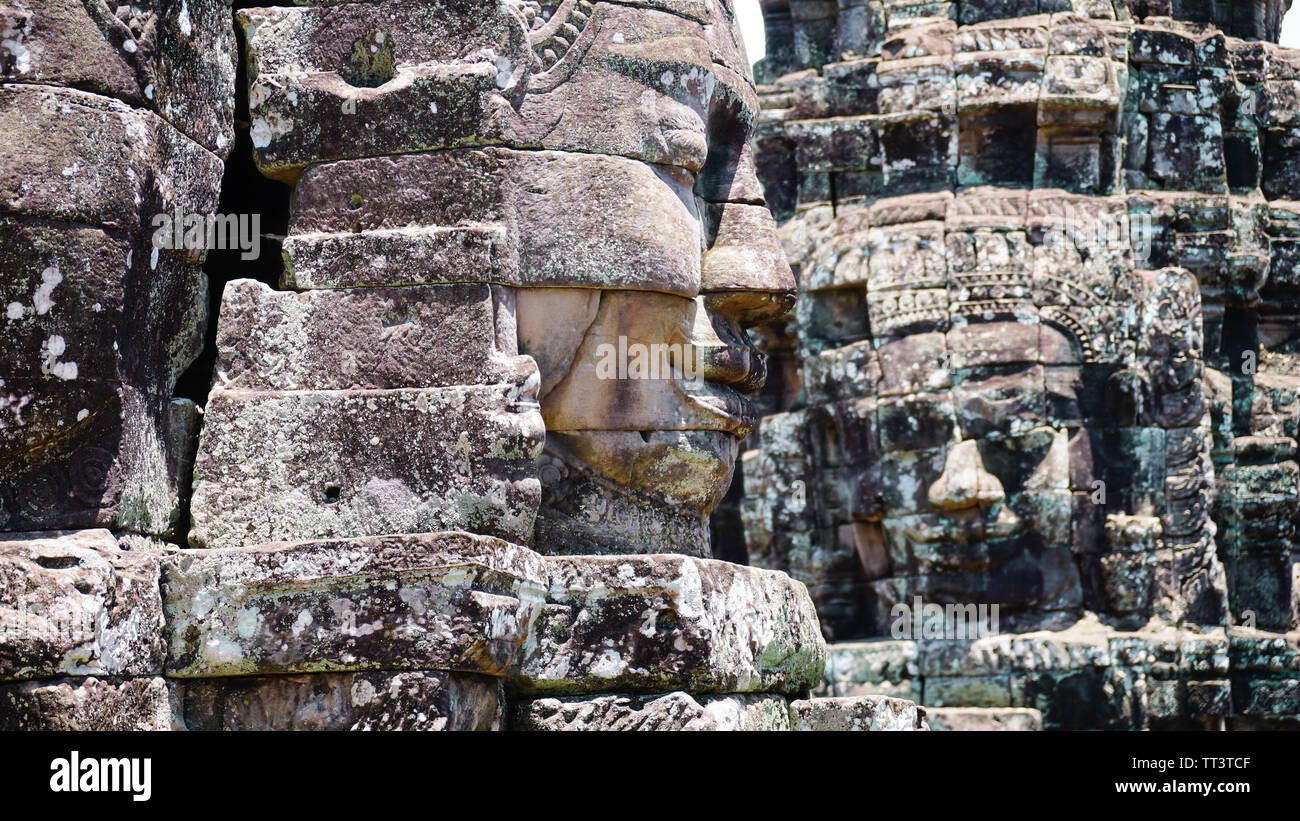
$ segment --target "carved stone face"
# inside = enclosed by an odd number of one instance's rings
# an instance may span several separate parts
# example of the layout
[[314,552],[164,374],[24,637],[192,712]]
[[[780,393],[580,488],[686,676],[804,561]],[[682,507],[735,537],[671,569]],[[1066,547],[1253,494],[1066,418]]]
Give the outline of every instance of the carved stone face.
[[[543,55],[543,67],[520,110],[527,125],[546,124],[542,145],[560,148],[578,142],[645,161],[654,171],[625,192],[628,203],[678,201],[682,207],[676,231],[665,231],[662,217],[637,208],[584,216],[583,268],[594,273],[585,287],[527,287],[516,294],[520,353],[535,357],[540,371],[539,398],[548,433],[542,468],[543,500],[536,531],[538,548],[551,552],[677,552],[708,556],[707,517],[729,485],[740,441],[756,423],[749,395],[764,384],[765,359],[747,338],[747,329],[785,314],[792,306],[793,280],[760,195],[748,147],[757,107],[749,78],[722,65],[717,37],[737,38],[728,15],[717,33],[696,21],[650,9],[598,4],[565,56]],[[564,204],[577,213],[591,207],[591,201],[574,198]],[[619,271],[619,280],[601,282],[600,271]],[[519,229],[543,232],[551,227],[537,222]],[[561,65],[579,52],[575,66]]]
[[[473,283],[490,283],[505,354],[533,356],[540,380],[510,387],[512,400],[531,407],[535,387],[548,435],[541,472],[543,499],[535,534],[538,548],[552,553],[675,552],[708,555],[707,517],[728,484],[739,441],[755,422],[745,394],[763,384],[764,366],[745,331],[792,308],[794,284],[754,171],[750,139],[757,115],[757,97],[730,10],[718,0],[630,4],[597,2],[424,4],[394,0],[397,5],[257,10],[240,16],[259,70],[249,102],[267,126],[256,155],[263,172],[296,181],[283,284],[296,289]],[[381,34],[392,59],[338,60],[368,53]],[[332,114],[311,118],[311,131],[294,124],[313,106]],[[284,46],[299,39],[317,44],[308,53]]]
[[[874,585],[882,611],[918,595],[933,603],[998,603],[1007,619],[1029,610],[1045,624],[1077,613],[1082,597],[1074,557],[1071,450],[1088,447],[1078,407],[1081,362],[1069,338],[1049,326],[1011,321],[997,321],[953,328],[946,336],[949,352],[966,351],[961,367],[933,378],[949,384],[936,390],[880,398],[877,413],[881,458],[876,481],[864,484],[863,492],[880,500],[879,519],[861,529],[869,554],[874,540],[888,569]],[[878,349],[886,385],[891,368],[922,360],[916,354],[941,334],[917,334],[889,340]]]

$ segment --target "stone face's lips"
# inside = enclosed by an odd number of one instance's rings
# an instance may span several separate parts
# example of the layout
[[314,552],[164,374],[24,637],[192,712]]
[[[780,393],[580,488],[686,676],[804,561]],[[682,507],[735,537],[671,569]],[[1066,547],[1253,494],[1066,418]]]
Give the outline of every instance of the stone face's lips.
[[727,432],[741,440],[752,432],[757,422],[756,406],[751,399],[728,386],[711,382],[707,393],[699,394],[687,394],[688,400],[694,405],[726,422],[729,428]]
[[699,129],[666,124],[661,127],[661,133],[668,148],[668,152],[678,165],[696,172],[703,167],[707,156],[708,148],[706,137]]
[[761,389],[766,379],[766,357],[754,347],[745,345],[725,345],[720,347],[706,348],[700,351],[702,378],[709,382],[724,384],[742,393],[751,394]]
[[[951,562],[958,565],[970,564],[967,555],[974,553],[969,549],[986,541],[998,541],[1012,538],[1025,531],[1023,520],[1017,517],[989,519],[983,510],[977,515],[965,518],[955,518],[939,514],[910,517],[911,521],[902,531],[911,542],[934,548],[948,546],[952,548]],[[943,551],[938,552],[940,563],[946,563]]]

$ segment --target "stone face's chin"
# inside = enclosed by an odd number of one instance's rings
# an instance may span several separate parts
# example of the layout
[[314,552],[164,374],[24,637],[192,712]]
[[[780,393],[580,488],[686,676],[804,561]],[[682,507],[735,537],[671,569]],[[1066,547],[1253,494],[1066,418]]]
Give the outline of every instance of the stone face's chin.
[[[739,439],[721,431],[694,430],[690,431],[606,431],[557,432],[548,435],[547,451],[579,470],[604,479],[631,495],[638,496],[669,512],[707,515],[717,505],[729,484],[738,451]],[[545,486],[549,474],[543,474]]]
[[1081,590],[1072,551],[1043,544],[1034,534],[1022,534],[1018,537],[960,543],[950,542],[908,546],[914,551],[915,575],[896,575],[879,579],[871,584],[876,594],[877,624],[888,624],[887,615],[895,604],[910,602],[915,595],[938,604],[978,604],[997,605],[1006,625],[1018,630],[1047,628],[1062,614],[1076,614],[1081,606]]
[[548,433],[539,473],[542,485],[542,498],[534,534],[538,551],[555,554],[612,553],[679,553],[706,557],[711,555],[707,518],[728,489],[738,452],[739,438],[722,431],[692,430],[688,431],[588,431]]

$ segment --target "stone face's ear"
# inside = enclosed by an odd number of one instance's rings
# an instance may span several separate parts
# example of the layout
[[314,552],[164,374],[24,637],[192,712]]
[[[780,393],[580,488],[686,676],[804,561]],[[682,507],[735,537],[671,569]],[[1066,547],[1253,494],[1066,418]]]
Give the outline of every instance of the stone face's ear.
[[574,41],[552,62],[543,46],[543,71],[530,79],[526,96],[509,125],[505,143],[518,146],[617,155],[648,162],[675,166],[696,173],[703,167],[707,153],[706,120],[714,86],[712,64],[703,26],[699,20],[641,5],[597,3]]
[[595,289],[561,288],[527,288],[516,290],[519,350],[537,361],[541,379],[539,399],[544,399],[557,384],[566,377],[575,366],[575,358],[598,313],[602,291]]

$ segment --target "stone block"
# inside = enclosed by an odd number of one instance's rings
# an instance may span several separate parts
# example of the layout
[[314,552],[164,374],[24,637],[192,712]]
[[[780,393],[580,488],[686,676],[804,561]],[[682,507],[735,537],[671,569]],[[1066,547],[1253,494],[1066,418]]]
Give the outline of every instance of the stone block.
[[708,696],[674,692],[666,695],[605,695],[588,698],[545,698],[522,702],[515,707],[512,729],[523,731],[782,731],[791,729],[786,699],[779,696],[763,694]]
[[511,98],[518,100],[531,59],[522,23],[504,4],[478,0],[434,4],[399,0],[387,3],[246,9],[236,15],[248,48],[251,133],[257,164],[265,175],[292,182],[308,163],[452,147],[503,138]]
[[187,480],[197,424],[197,410],[190,400],[169,400],[148,394],[121,383],[105,381],[13,378],[0,380],[0,524],[0,528],[13,531],[111,527],[117,530],[164,536],[174,534],[180,515],[180,493]]
[[529,359],[518,356],[513,315],[487,284],[424,286],[295,292],[276,291],[254,280],[234,280],[226,286],[218,329],[216,385],[223,390],[267,391],[424,388],[507,383],[524,384],[537,370]]
[[228,547],[278,541],[466,529],[528,543],[541,491],[535,464],[544,438],[541,414],[517,384],[427,389],[263,392],[214,390],[209,398],[195,466],[190,543],[197,547]]
[[224,158],[234,142],[234,95],[236,44],[228,0],[189,0],[179,3],[156,0],[114,7],[106,3],[86,3],[79,0],[46,0],[39,4],[10,4],[0,11],[6,54],[0,60],[0,82],[31,83],[78,88],[118,99],[134,107],[150,109],[215,154]]
[[932,731],[1038,731],[1043,729],[1042,715],[1038,710],[1030,708],[927,708],[925,712],[926,719]]
[[1011,681],[1009,676],[988,676],[958,675],[954,676],[932,676],[925,679],[922,699],[924,704],[933,706],[1012,707]]
[[493,147],[333,162],[307,169],[295,190],[294,213],[284,247],[286,266],[283,287],[302,289],[457,282],[485,282],[524,286],[651,290],[693,297],[701,288],[702,221],[689,176],[625,158],[555,151],[516,151]]
[[510,676],[511,689],[526,694],[572,694],[620,692],[660,692],[682,689],[695,693],[799,693],[816,685],[822,676],[826,650],[806,588],[783,573],[675,555],[548,557],[550,584],[546,604],[532,639],[524,646]]
[[36,218],[0,216],[0,264],[7,273],[0,285],[0,330],[6,341],[0,353],[0,377],[113,380],[169,397],[177,379],[201,353],[208,312],[206,278],[199,265],[159,251],[145,240],[125,233]]
[[378,670],[447,670],[502,676],[528,635],[541,607],[546,576],[543,560],[530,550],[497,539],[457,532],[266,545],[260,547],[181,551],[168,556],[163,566],[163,599],[167,615],[168,673],[182,678],[289,673]]
[[91,677],[5,683],[0,685],[0,730],[11,731],[17,730],[118,732],[125,731],[162,731],[174,729],[172,710],[167,681],[160,677],[127,678],[119,679]]
[[792,729],[802,731],[908,731],[924,729],[925,710],[919,709],[915,703],[894,697],[869,695],[853,697],[826,697],[791,701],[790,706]]
[[187,730],[263,731],[272,730],[351,731],[476,731],[504,729],[505,701],[500,680],[483,675],[421,671],[383,671],[279,676],[261,676],[171,681],[180,721]]
[[92,530],[5,535],[0,540],[0,680],[47,678],[63,676],[146,676],[161,672],[164,653],[162,604],[159,592],[159,551],[140,544],[128,550],[107,530]]
[[[24,84],[0,84],[0,129],[7,137],[0,147],[0,212],[68,220],[149,237],[155,232],[154,217],[161,215],[207,215],[215,212],[224,168],[221,158],[190,139],[157,115],[103,96],[70,89]],[[186,254],[201,262],[205,252],[199,248]]]

